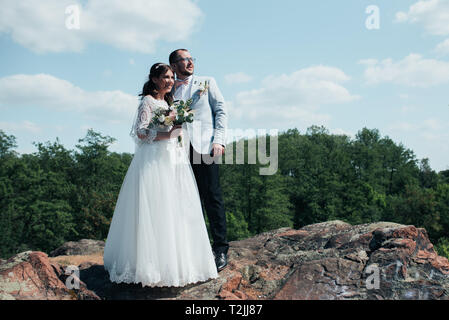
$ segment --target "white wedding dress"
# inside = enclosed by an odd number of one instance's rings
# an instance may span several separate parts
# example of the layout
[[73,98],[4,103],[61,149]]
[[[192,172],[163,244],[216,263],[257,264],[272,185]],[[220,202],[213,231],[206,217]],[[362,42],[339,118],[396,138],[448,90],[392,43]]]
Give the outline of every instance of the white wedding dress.
[[111,282],[139,283],[151,287],[172,286],[179,287],[191,283],[217,278],[217,271],[203,216],[197,185],[185,149],[179,145],[176,138],[157,141],[153,141],[157,134],[155,130],[147,129],[154,108],[169,108],[165,101],[157,100],[150,96],[145,96],[140,104],[134,126],[133,135],[145,133],[146,139],[135,138],[137,144],[135,154],[124,179],[115,208],[104,250],[104,267],[109,273]]

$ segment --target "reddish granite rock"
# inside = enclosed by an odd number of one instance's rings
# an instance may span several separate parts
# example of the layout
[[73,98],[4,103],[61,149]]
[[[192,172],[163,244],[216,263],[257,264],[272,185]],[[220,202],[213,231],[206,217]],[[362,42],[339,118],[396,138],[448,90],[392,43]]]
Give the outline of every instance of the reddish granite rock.
[[[449,262],[446,258],[438,256],[424,229],[387,222],[382,222],[352,226],[340,221],[331,221],[303,227],[299,230],[284,228],[267,232],[245,240],[230,242],[228,267],[219,273],[219,278],[178,288],[155,288],[143,287],[139,284],[121,284],[111,283],[103,265],[89,261],[79,263],[80,275],[83,290],[103,299],[186,299],[206,300],[213,299],[249,300],[268,299],[372,299],[376,300],[393,299],[449,299]],[[44,253],[33,253],[30,260],[26,252],[27,258],[18,259],[24,265],[6,273],[4,265],[19,264],[12,261],[0,264],[0,293],[2,298],[10,298],[83,299],[92,295],[76,296],[64,288],[65,278],[64,269],[55,262],[49,264]],[[5,278],[11,271],[14,276],[12,282]],[[77,247],[76,242],[69,247]],[[26,269],[25,274],[19,272]]]
[[17,300],[62,300],[85,299],[100,299],[94,293],[86,289],[85,285],[80,281],[80,289],[69,290],[60,278],[65,276],[65,270],[56,263],[50,262],[47,255],[42,252],[27,251],[14,256],[0,264],[0,299]]

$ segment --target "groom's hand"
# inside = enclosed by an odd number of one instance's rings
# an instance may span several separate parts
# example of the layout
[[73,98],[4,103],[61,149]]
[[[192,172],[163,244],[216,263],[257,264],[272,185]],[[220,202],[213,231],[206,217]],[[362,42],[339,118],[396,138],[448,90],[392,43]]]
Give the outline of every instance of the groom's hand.
[[216,143],[212,144],[212,155],[213,157],[218,156],[220,156],[224,154],[224,148],[221,144],[217,144]]

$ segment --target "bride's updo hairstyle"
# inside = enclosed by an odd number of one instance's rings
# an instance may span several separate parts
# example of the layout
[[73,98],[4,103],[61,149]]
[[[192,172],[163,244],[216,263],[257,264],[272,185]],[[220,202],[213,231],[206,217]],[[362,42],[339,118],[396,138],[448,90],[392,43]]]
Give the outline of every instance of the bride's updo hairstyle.
[[[169,70],[173,72],[174,75],[174,73],[173,69],[168,65],[163,63],[156,63],[151,67],[147,82],[143,85],[142,93],[138,95],[140,95],[142,100],[146,95],[150,95],[154,97],[157,95],[158,91],[156,85],[152,80],[152,78],[158,78],[163,74],[164,74]],[[168,92],[164,97],[168,104],[171,104],[173,101],[173,97],[171,92]]]

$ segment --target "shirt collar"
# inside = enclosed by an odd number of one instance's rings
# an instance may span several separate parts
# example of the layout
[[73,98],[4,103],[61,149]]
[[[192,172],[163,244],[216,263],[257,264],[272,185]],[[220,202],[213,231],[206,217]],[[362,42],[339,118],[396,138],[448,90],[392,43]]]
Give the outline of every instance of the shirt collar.
[[[183,81],[187,80],[188,84],[190,84],[192,80],[193,76],[194,75],[190,75],[190,76],[184,79]],[[181,79],[176,79],[179,80]]]

